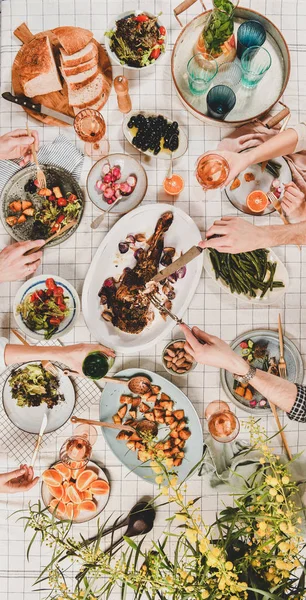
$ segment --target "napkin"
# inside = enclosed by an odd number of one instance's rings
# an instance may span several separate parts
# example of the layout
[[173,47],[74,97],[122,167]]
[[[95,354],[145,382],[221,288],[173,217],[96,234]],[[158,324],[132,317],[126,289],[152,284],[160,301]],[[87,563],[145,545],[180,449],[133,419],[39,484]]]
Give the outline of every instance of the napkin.
[[[44,164],[55,165],[64,168],[72,174],[74,178],[78,181],[80,177],[84,159],[84,155],[76,148],[74,144],[63,135],[61,134],[51,143],[40,148],[37,154],[39,163]],[[9,160],[0,160],[0,193],[7,182],[16,172],[25,167],[20,167],[17,161]]]

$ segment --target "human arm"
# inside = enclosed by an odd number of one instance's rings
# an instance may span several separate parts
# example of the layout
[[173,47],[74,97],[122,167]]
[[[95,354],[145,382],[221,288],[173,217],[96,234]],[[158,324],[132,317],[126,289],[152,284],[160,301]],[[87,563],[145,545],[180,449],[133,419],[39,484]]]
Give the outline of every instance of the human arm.
[[45,240],[36,240],[34,241],[30,241],[18,243],[15,243],[4,248],[0,253],[0,283],[19,280],[33,274],[39,265],[42,257],[42,252],[38,251],[25,257],[25,252],[33,248],[42,246],[45,242]]
[[29,490],[37,484],[39,477],[34,477],[34,473],[33,468],[26,465],[21,465],[19,469],[13,471],[8,473],[4,473],[0,474],[0,493],[9,493],[24,492]]
[[[232,350],[228,344],[215,336],[211,336],[195,327],[191,331],[187,325],[183,324],[180,326],[186,338],[185,350],[193,356],[197,362],[219,368],[222,368],[234,374],[245,376],[249,370],[249,364],[241,357]],[[256,374],[251,380],[251,385],[266,398],[281,409],[288,413],[293,409],[297,398],[297,386],[293,383],[266,372],[260,370],[256,370]],[[306,422],[306,403],[305,401],[304,419]]]
[[[235,253],[245,252],[263,248],[272,247],[282,245],[297,245],[301,246],[306,244],[306,221],[285,225],[278,225],[256,226],[242,218],[230,216],[225,216],[215,222],[206,232],[206,240],[199,242],[199,246],[203,248],[215,248],[218,252]],[[221,237],[212,238],[213,234]]]
[[34,141],[36,151],[38,151],[39,144],[39,140],[37,131],[32,130],[29,137],[26,129],[17,129],[13,131],[0,136],[0,159],[4,160],[9,159],[18,159],[22,156],[22,160],[18,163],[22,166],[33,160],[31,149],[31,145]]

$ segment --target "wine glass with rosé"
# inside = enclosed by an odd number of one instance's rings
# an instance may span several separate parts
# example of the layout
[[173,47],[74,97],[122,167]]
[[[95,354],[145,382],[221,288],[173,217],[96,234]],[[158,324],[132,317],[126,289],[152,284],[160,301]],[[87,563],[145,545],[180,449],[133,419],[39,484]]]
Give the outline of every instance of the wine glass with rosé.
[[230,170],[229,164],[224,157],[216,153],[205,153],[198,159],[196,169],[196,178],[204,190],[216,189],[222,186],[228,178]]
[[74,120],[74,129],[80,139],[85,142],[84,152],[94,160],[97,160],[107,155],[109,151],[109,141],[104,137],[106,132],[106,126],[105,121],[101,113],[93,109],[87,108],[79,111]]
[[97,431],[95,427],[87,424],[82,424],[75,428],[72,436],[67,439],[62,446],[60,452],[60,460],[65,464],[73,471],[82,469],[86,466],[92,455],[92,448],[97,439]]
[[208,428],[211,435],[217,442],[225,443],[233,441],[238,435],[240,428],[240,424],[238,419],[234,413],[230,409],[229,405],[225,402],[217,400],[210,403],[205,410],[205,418],[208,424]]

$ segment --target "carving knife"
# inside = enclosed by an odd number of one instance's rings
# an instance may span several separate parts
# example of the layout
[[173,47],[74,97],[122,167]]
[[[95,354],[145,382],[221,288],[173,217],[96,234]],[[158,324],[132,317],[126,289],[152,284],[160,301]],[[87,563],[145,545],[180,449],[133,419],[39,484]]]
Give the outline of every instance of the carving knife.
[[2,93],[2,97],[11,103],[20,105],[34,111],[42,116],[50,116],[59,120],[63,122],[63,125],[73,125],[74,121],[74,118],[58,111],[52,109],[41,104],[33,102],[34,101],[30,98],[22,95],[18,96],[14,96],[9,92]]
[[168,266],[163,269],[156,275],[152,278],[151,282],[157,283],[164,279],[176,271],[190,262],[201,254],[204,249],[198,246],[193,246],[184,254]]

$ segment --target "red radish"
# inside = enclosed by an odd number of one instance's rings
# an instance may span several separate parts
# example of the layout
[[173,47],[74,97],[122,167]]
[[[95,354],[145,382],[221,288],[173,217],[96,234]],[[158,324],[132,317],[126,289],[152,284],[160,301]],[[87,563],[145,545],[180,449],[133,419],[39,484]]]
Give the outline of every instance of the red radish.
[[113,194],[113,191],[111,186],[109,186],[105,189],[104,194],[104,196],[108,199],[112,198]]
[[111,183],[112,179],[112,175],[109,173],[105,175],[103,179],[103,182],[106,183]]
[[123,195],[129,194],[131,192],[131,188],[129,184],[125,182],[124,182],[120,184],[120,190]]
[[96,188],[99,190],[101,190],[103,186],[103,184],[102,180],[97,180],[96,184]]
[[115,202],[117,198],[114,194],[111,199],[112,199],[113,202]]
[[112,169],[112,173],[115,178],[115,180],[116,180],[120,179],[121,175],[121,169],[117,166]]
[[106,187],[109,187],[107,183],[102,183],[101,189],[103,193],[106,189],[108,188]]
[[102,170],[102,174],[106,175],[107,174],[108,174],[110,170],[110,166],[109,163],[107,163],[103,165]]
[[108,199],[107,202],[109,205],[113,203],[111,199]]
[[133,188],[134,187],[136,186],[136,182],[137,180],[135,176],[131,175],[132,176],[127,177],[126,183]]
[[115,191],[119,190],[120,188],[120,183],[114,183],[114,185],[112,186]]
[[116,198],[122,198],[122,196],[120,192],[120,190],[116,190],[115,195]]

